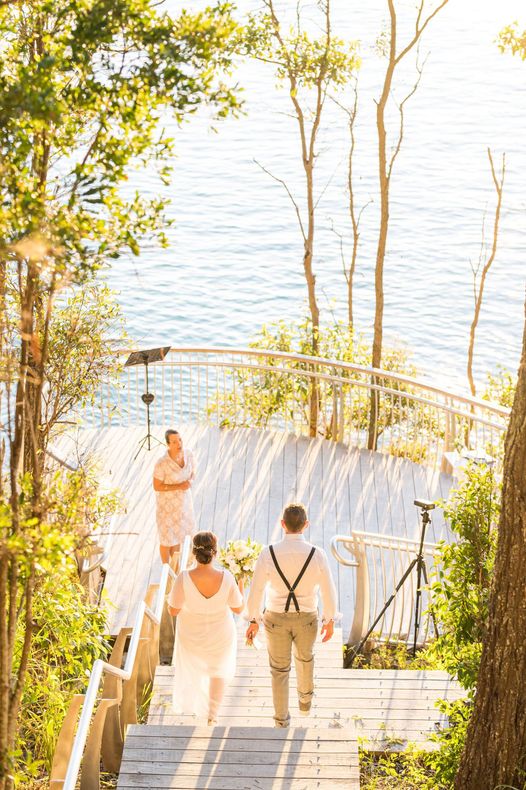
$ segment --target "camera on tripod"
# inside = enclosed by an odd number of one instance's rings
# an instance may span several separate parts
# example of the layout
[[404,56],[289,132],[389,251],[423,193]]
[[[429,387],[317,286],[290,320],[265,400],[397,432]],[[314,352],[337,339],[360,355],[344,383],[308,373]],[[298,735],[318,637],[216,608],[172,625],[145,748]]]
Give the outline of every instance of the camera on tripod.
[[[386,600],[382,609],[366,633],[355,648],[346,658],[345,667],[349,668],[358,654],[362,649],[378,624],[382,619],[398,593],[415,568],[417,572],[414,612],[414,632],[412,652],[414,658],[416,655],[418,635],[422,613],[422,581],[426,586],[430,585],[424,557],[424,545],[426,530],[431,521],[429,511],[437,507],[434,502],[422,499],[414,499],[414,505],[421,509],[421,530],[416,555],[407,568],[401,578],[397,583],[390,597]],[[432,609],[430,614],[436,633],[438,633],[437,625]]]
[[414,505],[426,511],[434,509],[436,506],[434,502],[426,500],[419,500],[415,499],[414,501]]

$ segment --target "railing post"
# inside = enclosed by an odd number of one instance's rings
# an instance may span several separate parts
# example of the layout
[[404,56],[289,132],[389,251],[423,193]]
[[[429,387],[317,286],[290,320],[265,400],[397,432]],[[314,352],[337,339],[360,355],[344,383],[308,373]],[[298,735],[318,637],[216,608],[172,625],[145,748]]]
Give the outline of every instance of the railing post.
[[318,433],[319,405],[319,383],[316,375],[317,371],[317,367],[313,364],[309,366],[314,375],[311,377],[309,403],[309,437],[316,437]]
[[73,696],[60,730],[55,749],[52,766],[50,774],[50,790],[59,790],[63,785],[72,749],[79,712],[80,708],[83,703],[85,698],[83,694],[78,694]]
[[368,630],[368,626],[370,613],[370,586],[369,571],[365,543],[355,536],[353,536],[353,546],[351,550],[357,562],[356,573],[355,608],[348,644],[355,645],[359,643]]
[[369,450],[376,450],[378,433],[379,393],[379,389],[376,389],[377,379],[374,373],[371,377],[371,385],[369,402],[370,406],[369,412],[368,437],[367,446]]
[[105,722],[108,709],[118,705],[118,699],[101,699],[98,704],[96,713],[91,723],[89,735],[83,757],[81,771],[80,790],[99,790],[100,786],[100,773],[101,751]]

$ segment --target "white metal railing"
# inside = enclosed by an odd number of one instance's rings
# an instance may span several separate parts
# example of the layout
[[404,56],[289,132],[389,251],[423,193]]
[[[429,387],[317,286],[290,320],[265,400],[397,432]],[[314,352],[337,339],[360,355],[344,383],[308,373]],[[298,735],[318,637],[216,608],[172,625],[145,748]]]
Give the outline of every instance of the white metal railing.
[[[129,680],[132,676],[140,640],[143,622],[145,616],[156,625],[160,626],[164,607],[167,584],[170,576],[175,579],[175,575],[169,564],[163,564],[155,605],[153,611],[143,600],[138,608],[130,638],[129,646],[125,663],[122,669],[100,659],[95,660],[92,668],[72,749],[65,777],[61,785],[64,790],[74,790],[76,785],[83,755],[96,701],[98,696],[102,677],[106,673],[116,676],[123,681]],[[183,545],[180,558],[180,568],[185,568],[189,560],[191,537],[186,535]]]
[[[340,564],[356,568],[354,616],[347,644],[355,646],[359,644],[379,615],[385,603],[393,592],[397,583],[416,556],[420,545],[420,540],[356,531],[348,535],[336,535],[331,538],[331,551]],[[375,629],[376,638],[382,641],[407,643],[413,639],[415,599],[417,588],[417,575],[416,567],[404,583]],[[437,545],[424,541],[423,552],[429,574],[434,573]],[[429,616],[424,616],[421,620],[418,638],[419,644],[424,644],[429,634]],[[429,603],[429,595],[425,586],[422,590],[422,611],[426,613]],[[346,550],[347,555],[342,554],[342,548]]]
[[[274,428],[299,434],[314,433],[319,436],[406,457],[436,467],[444,466],[443,452],[476,447],[500,459],[510,409],[400,374],[339,361],[258,349],[196,348],[172,348],[164,361],[149,366],[149,391],[156,396],[151,406],[152,424],[165,426],[204,420],[220,426]],[[104,383],[94,402],[84,413],[85,421],[95,425],[137,425],[145,423],[145,407],[140,399],[145,387],[144,366],[124,368],[117,383]],[[375,400],[378,417],[373,436],[370,425],[371,397]],[[123,362],[130,350],[119,352]]]

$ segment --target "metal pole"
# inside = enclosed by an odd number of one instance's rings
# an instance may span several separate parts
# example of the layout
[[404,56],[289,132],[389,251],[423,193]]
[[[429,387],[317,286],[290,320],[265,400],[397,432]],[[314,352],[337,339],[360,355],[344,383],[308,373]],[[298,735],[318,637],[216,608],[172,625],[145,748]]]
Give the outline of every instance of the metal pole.
[[430,521],[428,510],[422,510],[422,525],[420,543],[416,560],[417,566],[417,583],[415,605],[414,625],[413,658],[416,656],[416,651],[418,634],[420,623],[421,588],[422,566],[424,562],[423,553],[423,546],[425,538],[425,533],[427,525]]

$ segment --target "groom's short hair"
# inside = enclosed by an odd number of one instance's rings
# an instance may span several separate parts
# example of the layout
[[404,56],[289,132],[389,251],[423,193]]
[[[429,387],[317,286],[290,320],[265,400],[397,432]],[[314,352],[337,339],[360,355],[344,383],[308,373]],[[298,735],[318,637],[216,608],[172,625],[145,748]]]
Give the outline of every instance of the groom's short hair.
[[294,503],[285,507],[283,514],[283,520],[287,528],[291,532],[300,532],[307,520],[307,513],[305,508],[302,504]]

